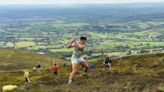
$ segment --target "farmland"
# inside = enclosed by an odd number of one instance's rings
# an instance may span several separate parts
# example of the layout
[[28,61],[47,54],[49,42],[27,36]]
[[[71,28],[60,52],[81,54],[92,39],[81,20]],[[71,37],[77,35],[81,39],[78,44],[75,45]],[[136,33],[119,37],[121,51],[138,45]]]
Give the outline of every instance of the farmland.
[[[85,36],[88,38],[86,51],[84,52],[88,55],[84,56],[89,60],[92,60],[96,58],[101,58],[102,56],[113,55],[128,55],[150,53],[162,53],[164,48],[164,29],[163,12],[163,6],[159,7],[155,7],[150,11],[151,7],[147,6],[141,10],[142,7],[131,7],[127,8],[123,6],[124,13],[121,9],[122,6],[116,5],[115,7],[109,6],[101,8],[100,6],[96,6],[97,12],[92,8],[88,9],[89,6],[83,7],[77,7],[76,9],[72,8],[68,9],[63,8],[57,9],[59,8],[49,8],[48,6],[44,6],[45,10],[42,8],[37,9],[33,9],[34,7],[29,9],[25,7],[23,9],[27,11],[27,12],[22,11],[24,10],[6,9],[10,12],[5,13],[0,16],[4,21],[0,21],[0,48],[15,48],[24,50],[28,50],[36,52],[41,52],[55,56],[64,59],[69,59],[70,56],[73,49],[67,49],[67,45],[71,38],[73,34],[77,36],[78,39],[81,36]],[[13,14],[12,12],[16,12],[18,15]],[[10,14],[14,16],[9,18]],[[39,12],[47,12],[43,14]],[[22,16],[25,12],[26,16]],[[159,14],[157,18],[155,14]],[[1,11],[5,11],[5,8]],[[132,11],[133,9],[133,13],[128,11]],[[44,11],[47,9],[48,12]],[[3,16],[6,14],[8,16]],[[59,11],[62,10],[63,12]]]

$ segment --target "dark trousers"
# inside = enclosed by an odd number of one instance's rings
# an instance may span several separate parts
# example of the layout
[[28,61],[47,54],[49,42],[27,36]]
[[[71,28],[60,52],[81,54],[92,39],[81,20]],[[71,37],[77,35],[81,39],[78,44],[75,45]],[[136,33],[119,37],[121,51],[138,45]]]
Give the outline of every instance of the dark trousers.
[[26,78],[25,76],[25,81],[28,82],[27,76]]
[[25,77],[25,82],[30,83],[30,81],[28,77]]
[[54,75],[57,75],[57,71],[54,71]]

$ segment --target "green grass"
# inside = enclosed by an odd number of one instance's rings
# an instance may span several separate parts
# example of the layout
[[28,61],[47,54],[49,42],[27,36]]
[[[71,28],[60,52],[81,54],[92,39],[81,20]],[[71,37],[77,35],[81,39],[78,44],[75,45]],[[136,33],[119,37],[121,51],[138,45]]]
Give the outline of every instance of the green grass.
[[57,29],[70,28],[79,28],[85,25],[89,25],[85,23],[55,23],[54,22],[53,27]]
[[35,45],[35,42],[31,42],[25,41],[23,42],[17,42],[15,43],[17,47],[20,47],[18,48],[22,47],[26,47]]
[[[32,52],[24,51],[15,50],[5,49],[0,49],[0,67],[1,65],[0,70],[3,71],[9,71],[15,69],[13,70],[18,70],[26,68],[31,69],[37,64],[41,64],[42,65],[46,68],[49,68],[52,64],[52,62],[53,58],[46,55],[40,55]],[[56,63],[63,63],[62,60],[58,59],[55,58]]]
[[25,41],[23,40],[30,41],[34,40],[34,38],[19,38],[20,41]]
[[[155,92],[159,91],[158,87],[162,88],[163,87],[161,84],[163,80],[164,76],[163,75],[164,71],[163,66],[164,68],[164,58],[164,54],[151,54],[149,55],[143,55],[131,56],[115,59],[112,66],[110,69],[103,68],[103,63],[102,61],[98,61],[90,62],[95,64],[95,69],[89,72],[90,77],[88,78],[80,76],[82,72],[82,69],[79,65],[79,70],[75,77],[74,82],[73,84],[69,85],[67,83],[69,75],[70,71],[71,73],[71,68],[69,64],[65,66],[64,68],[62,63],[58,63],[59,69],[58,74],[60,74],[56,77],[53,77],[53,76],[48,66],[45,70],[38,72],[32,72],[31,70],[31,74],[30,78],[33,82],[30,84],[24,85],[23,71],[15,71],[15,72],[11,70],[5,73],[0,72],[0,88],[4,85],[9,84],[17,85],[21,87],[22,88],[15,91],[18,92],[24,92],[22,91],[33,92],[64,92],[68,91],[73,92],[83,92],[84,89],[85,91],[86,92],[111,92],[142,92],[146,90],[149,92],[156,90],[153,92]],[[0,50],[4,53],[3,54],[1,53],[0,57],[1,61],[3,61],[3,64],[1,63],[0,65],[3,65],[7,62],[4,60],[6,59],[2,60],[2,57],[6,57],[7,61],[10,60],[8,59],[14,60],[14,58],[10,58],[15,54],[17,58],[17,62],[24,62],[24,64],[29,64],[29,62],[21,61],[25,59],[29,60],[28,59],[27,57],[32,56],[32,61],[35,61],[37,57],[41,60],[45,61],[45,58],[50,58],[52,57],[41,55],[37,55],[30,52],[26,52],[11,50]],[[20,54],[22,55],[21,60],[18,58]],[[43,63],[46,64],[50,61],[47,61]]]
[[62,49],[50,49],[50,51],[55,52],[72,52],[74,50],[72,49],[64,48]]
[[44,45],[34,45],[36,46],[32,46],[32,50],[45,49],[48,47]]

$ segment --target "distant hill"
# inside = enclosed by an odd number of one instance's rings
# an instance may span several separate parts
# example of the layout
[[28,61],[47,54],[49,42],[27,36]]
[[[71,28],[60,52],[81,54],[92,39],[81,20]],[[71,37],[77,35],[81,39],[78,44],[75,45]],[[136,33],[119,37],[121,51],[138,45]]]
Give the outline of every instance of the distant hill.
[[[53,61],[53,57],[51,57],[46,55],[42,55],[32,52],[18,50],[6,49],[0,49],[0,71],[15,70],[21,70],[26,68],[30,69],[28,68],[32,69],[35,65],[40,64],[44,67],[46,68],[50,68],[50,65],[51,67]],[[63,63],[63,61],[59,59],[56,58],[54,59],[55,63]]]

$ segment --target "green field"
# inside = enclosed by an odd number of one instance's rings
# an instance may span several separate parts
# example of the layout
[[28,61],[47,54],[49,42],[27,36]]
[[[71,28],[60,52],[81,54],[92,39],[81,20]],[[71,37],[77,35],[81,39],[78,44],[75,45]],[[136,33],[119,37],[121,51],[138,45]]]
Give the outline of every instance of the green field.
[[33,42],[18,42],[16,43],[15,43],[17,47],[26,47],[35,45],[35,43]]
[[88,25],[87,23],[54,23],[53,26],[54,28],[59,29],[72,28],[79,28],[83,26]]
[[55,52],[72,52],[74,50],[72,49],[64,48],[62,49],[50,49],[50,51]]
[[[91,54],[91,56],[85,56],[86,58],[90,58],[89,60],[93,60],[96,58],[92,58],[90,57],[96,54],[101,54],[112,56],[110,55],[115,55],[116,51],[117,52],[121,53],[116,55],[120,55],[124,54],[125,55],[130,51],[134,54],[136,54],[132,52],[140,52],[144,50],[144,49],[148,51],[154,49],[154,53],[157,49],[163,49],[164,43],[162,36],[163,34],[163,28],[161,27],[157,27],[163,25],[163,22],[142,22],[116,23],[105,25],[100,25],[105,29],[114,30],[118,30],[121,32],[114,32],[116,31],[108,32],[100,32],[94,31],[98,29],[95,29],[90,24],[77,22],[72,22],[68,23],[64,21],[61,22],[54,22],[51,24],[53,25],[44,23],[44,25],[40,24],[38,24],[44,28],[44,30],[52,30],[54,31],[49,31],[39,32],[29,35],[29,33],[20,33],[22,34],[26,34],[26,36],[24,37],[20,37],[13,39],[13,38],[8,40],[10,41],[5,43],[6,45],[2,44],[1,47],[7,48],[9,47],[13,47],[14,43],[17,47],[17,48],[21,48],[34,51],[37,52],[49,52],[53,53],[53,56],[59,56],[65,58],[70,58],[68,57],[64,57],[66,53],[71,56],[72,49],[67,49],[67,45],[71,38],[73,34],[76,35],[76,36],[79,41],[79,36],[86,36],[88,39],[86,48],[85,52]],[[111,28],[107,26],[112,26],[115,28]],[[33,36],[35,36],[38,35],[37,39]],[[79,33],[78,30],[83,30]],[[137,31],[132,32],[134,31],[133,30],[139,30]],[[15,33],[16,36],[19,33]],[[100,28],[98,31],[101,30]],[[71,29],[74,28],[76,29]],[[40,33],[39,35],[37,34]],[[106,54],[109,53],[111,54]]]
[[0,32],[5,32],[5,30],[0,29]]

